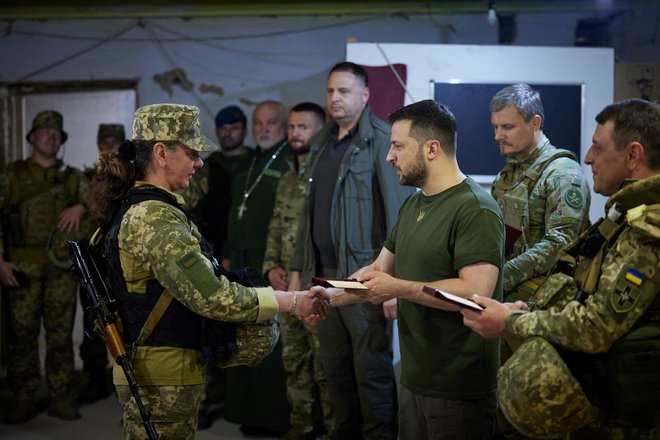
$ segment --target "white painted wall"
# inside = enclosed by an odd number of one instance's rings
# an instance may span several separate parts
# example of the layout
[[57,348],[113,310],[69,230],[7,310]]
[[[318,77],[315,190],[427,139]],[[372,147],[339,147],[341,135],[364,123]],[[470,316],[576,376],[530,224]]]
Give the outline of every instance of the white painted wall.
[[[23,101],[23,110],[24,134],[30,130],[33,119],[39,111],[46,109],[56,110],[63,114],[63,129],[68,135],[68,140],[60,150],[59,155],[66,163],[79,169],[91,168],[98,157],[97,137],[99,123],[119,123],[124,125],[126,136],[130,137],[132,120],[136,104],[136,94],[134,90],[109,91],[41,94],[27,95]],[[23,136],[23,150],[26,158],[31,153],[31,146]]]
[[[408,91],[412,98],[406,97],[407,103],[433,98],[433,91],[430,85],[433,81],[459,80],[463,82],[512,83],[524,82],[568,84],[584,84],[581,149],[582,161],[591,143],[591,138],[596,126],[594,116],[613,100],[614,80],[614,49],[590,48],[454,45],[354,43],[347,45],[347,59],[367,65],[380,65],[386,63],[386,59],[393,63],[405,63],[408,67]],[[590,215],[592,222],[602,216],[606,198],[592,192],[592,201]],[[584,172],[593,188],[593,181],[590,167],[583,165]],[[484,142],[491,142],[493,148],[497,148],[494,140],[485,138]],[[488,108],[474,110],[488,115]]]

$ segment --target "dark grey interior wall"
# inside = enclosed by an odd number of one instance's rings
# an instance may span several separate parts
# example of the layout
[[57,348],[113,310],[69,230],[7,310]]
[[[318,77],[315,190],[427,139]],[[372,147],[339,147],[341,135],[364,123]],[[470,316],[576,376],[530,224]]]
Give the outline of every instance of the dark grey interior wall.
[[[498,45],[498,28],[487,24],[486,13],[447,15],[410,14],[357,16],[310,16],[197,18],[17,21],[0,23],[0,82],[138,79],[138,105],[168,101],[198,105],[202,110],[207,135],[213,136],[212,121],[217,109],[235,102],[249,112],[255,103],[266,98],[278,99],[289,105],[305,100],[323,103],[325,75],[329,66],[345,57],[347,41],[392,43],[469,44]],[[612,18],[606,38],[615,49],[617,59],[630,62],[660,63],[657,27],[660,1],[638,1],[634,10]],[[579,20],[610,16],[610,11],[609,12],[517,13],[514,45],[573,47]]]

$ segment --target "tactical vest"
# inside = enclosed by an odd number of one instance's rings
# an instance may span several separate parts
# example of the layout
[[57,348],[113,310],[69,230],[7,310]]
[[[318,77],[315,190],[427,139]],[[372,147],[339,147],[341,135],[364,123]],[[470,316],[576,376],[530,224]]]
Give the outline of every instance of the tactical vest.
[[[118,236],[121,220],[129,208],[134,204],[147,200],[157,200],[168,204],[182,211],[191,223],[192,215],[169,194],[154,187],[146,187],[132,190],[113,217],[113,221],[103,241],[103,248],[109,281],[119,301],[119,313],[123,324],[122,338],[125,343],[135,345],[160,346],[200,349],[206,362],[222,367],[241,365],[256,365],[272,352],[279,337],[279,322],[277,317],[254,323],[237,323],[220,321],[206,318],[196,314],[184,306],[173,297],[163,309],[158,303],[164,291],[164,287],[155,279],[148,280],[145,295],[127,291],[119,257]],[[210,261],[216,276],[224,276],[230,281],[246,286],[253,286],[253,281],[261,276],[260,271],[252,268],[245,268],[229,272],[223,269],[212,254],[211,249],[204,237],[200,238],[200,248],[204,256]],[[154,325],[145,326],[145,321],[155,319],[151,314],[155,307],[160,307]],[[142,332],[149,326],[148,337]]]
[[[586,425],[597,422],[612,426],[635,426],[645,429],[652,426],[660,410],[660,304],[660,296],[656,294],[653,302],[629,331],[615,342],[606,353],[595,354],[571,351],[555,347],[542,337],[532,337],[525,340],[498,372],[498,400],[508,420],[524,435],[534,438],[561,438]],[[641,205],[624,213],[611,208],[607,218],[595,224],[570,246],[551,270],[549,277],[538,292],[535,308],[544,309],[555,307],[562,310],[572,299],[560,293],[577,291],[576,300],[584,302],[589,295],[596,293],[604,256],[627,227],[638,227],[642,215],[660,215],[660,205]],[[650,234],[660,240],[660,234],[657,228]]]
[[[607,353],[597,355],[560,351],[567,364],[584,389],[590,400],[600,407],[608,414],[626,419],[642,425],[651,423],[660,409],[660,336],[660,295],[656,295],[655,299],[642,316],[628,332],[614,343]],[[610,208],[607,216],[581,235],[575,243],[568,247],[559,259],[554,270],[559,270],[572,276],[578,288],[576,300],[582,303],[596,291],[604,257],[626,227],[630,227],[629,222],[650,212],[660,212],[660,204],[647,206],[643,205],[625,211],[618,203]]]
[[506,259],[520,255],[536,243],[530,241],[528,236],[529,222],[529,197],[543,172],[554,160],[564,157],[577,161],[575,155],[569,151],[552,147],[542,152],[533,164],[523,173],[523,178],[519,181],[508,184],[506,178],[500,179],[493,185],[492,194],[503,212],[504,222],[507,227],[507,234],[515,235],[506,239],[509,249],[504,250]]
[[59,214],[66,208],[75,202],[78,182],[71,178],[72,169],[60,161],[56,174],[49,181],[39,181],[32,178],[28,161],[22,160],[13,163],[13,171],[10,175],[8,194],[3,215],[14,216],[9,225],[10,229],[8,236],[11,247],[39,247],[45,249],[52,229],[57,224]]
[[[111,286],[119,301],[119,312],[123,326],[122,339],[127,345],[136,342],[147,319],[165,288],[155,279],[147,280],[146,293],[128,292],[119,257],[118,235],[122,218],[132,205],[148,200],[156,200],[164,202],[177,208],[184,212],[189,219],[190,214],[170,195],[155,188],[146,188],[132,190],[114,215],[111,225],[105,235],[103,246]],[[202,317],[193,312],[174,298],[158,322],[155,328],[143,344],[149,346],[165,346],[185,348],[201,349],[202,333]]]

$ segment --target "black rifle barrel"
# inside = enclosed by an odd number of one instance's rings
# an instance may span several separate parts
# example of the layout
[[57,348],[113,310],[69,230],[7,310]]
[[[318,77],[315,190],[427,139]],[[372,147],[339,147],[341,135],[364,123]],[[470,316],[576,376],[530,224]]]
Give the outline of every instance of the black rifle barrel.
[[73,265],[81,281],[81,285],[93,309],[96,319],[103,331],[105,342],[116,363],[122,367],[130,389],[138,407],[146,431],[150,440],[159,440],[149,412],[145,407],[140,396],[138,386],[117,327],[117,317],[108,304],[108,291],[104,281],[91,253],[87,239],[77,241],[68,241],[69,249]]

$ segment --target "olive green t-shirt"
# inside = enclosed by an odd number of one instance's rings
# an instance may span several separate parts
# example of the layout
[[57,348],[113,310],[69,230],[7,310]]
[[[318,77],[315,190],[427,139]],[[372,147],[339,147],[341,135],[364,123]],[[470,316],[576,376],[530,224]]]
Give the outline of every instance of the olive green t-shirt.
[[[434,196],[424,196],[420,191],[409,197],[400,209],[398,222],[383,246],[395,254],[395,276],[401,279],[417,281],[432,281],[458,277],[458,270],[462,267],[481,262],[491,263],[501,269],[503,265],[504,226],[500,210],[493,198],[470,177],[462,182]],[[401,382],[408,390],[421,395],[456,400],[470,400],[490,397],[496,386],[496,375],[499,364],[499,340],[485,340],[462,323],[462,314],[435,309],[400,299],[398,303],[398,323],[401,354]],[[502,300],[501,275],[492,298]]]

